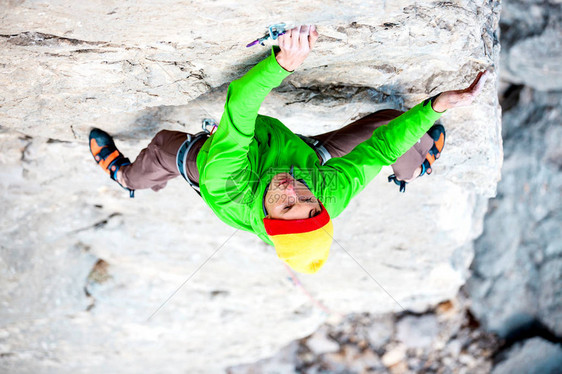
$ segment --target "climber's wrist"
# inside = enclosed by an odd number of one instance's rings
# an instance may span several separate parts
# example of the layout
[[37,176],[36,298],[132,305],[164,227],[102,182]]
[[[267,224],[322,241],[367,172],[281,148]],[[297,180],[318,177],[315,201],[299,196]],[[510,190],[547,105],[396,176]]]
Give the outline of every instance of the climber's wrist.
[[423,106],[430,104],[430,105],[434,112],[442,113],[449,108],[447,106],[446,108],[446,103],[442,100],[437,100],[441,97],[441,93],[438,94],[423,101]]
[[276,59],[278,64],[285,70],[289,72],[293,72],[298,66],[298,64],[297,64],[289,58],[288,58],[286,54],[281,50],[282,51],[277,52],[275,56]]
[[433,110],[438,113],[442,113],[446,111],[448,109],[450,109],[448,105],[448,101],[444,99],[444,96],[440,93],[430,99],[431,105]]

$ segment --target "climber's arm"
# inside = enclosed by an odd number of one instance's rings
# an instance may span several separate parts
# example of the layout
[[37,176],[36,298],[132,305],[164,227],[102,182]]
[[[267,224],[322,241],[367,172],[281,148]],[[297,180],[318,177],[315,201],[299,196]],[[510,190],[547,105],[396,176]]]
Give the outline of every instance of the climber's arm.
[[216,203],[223,201],[227,203],[238,198],[248,192],[249,184],[253,179],[247,155],[254,135],[256,118],[261,104],[270,91],[281,83],[284,78],[304,61],[318,36],[314,28],[311,32],[310,27],[300,26],[279,37],[280,50],[277,54],[273,53],[249,71],[246,75],[230,84],[228,89],[224,112],[217,130],[213,137],[209,150],[207,161],[202,172],[201,181],[201,189],[213,198]]
[[219,126],[212,138],[207,160],[201,175],[201,189],[206,191],[218,204],[222,199],[226,202],[247,192],[247,186],[251,178],[251,171],[247,155],[254,135],[255,123],[261,104],[269,92],[280,84],[284,78],[290,74],[277,63],[274,52],[270,56],[251,69],[246,75],[230,84],[228,89],[224,111]]
[[320,169],[319,185],[315,191],[322,191],[318,199],[323,202],[331,217],[335,217],[340,214],[354,197],[367,186],[370,181],[378,174],[383,166],[395,163],[398,158],[412,147],[429,129],[441,115],[433,110],[429,99],[389,122],[389,123],[376,129],[371,137],[358,145],[350,152],[344,156],[330,159]]
[[484,72],[479,74],[471,86],[464,90],[442,92],[439,96],[428,99],[391,121],[387,125],[377,128],[371,137],[358,145],[349,153],[342,157],[330,159],[326,164],[320,167],[321,174],[316,191],[321,191],[319,198],[324,204],[332,217],[339,215],[349,203],[380,171],[382,166],[394,164],[398,158],[412,147],[429,129],[445,110],[452,108],[470,104],[481,91],[488,74]]

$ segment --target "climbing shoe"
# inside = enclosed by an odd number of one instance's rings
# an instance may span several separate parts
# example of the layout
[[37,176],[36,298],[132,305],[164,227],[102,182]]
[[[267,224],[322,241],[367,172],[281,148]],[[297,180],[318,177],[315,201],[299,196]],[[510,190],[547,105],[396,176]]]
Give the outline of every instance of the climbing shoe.
[[434,143],[432,147],[427,154],[425,159],[422,165],[422,173],[418,176],[422,176],[427,173],[429,175],[432,171],[431,166],[440,156],[445,144],[445,138],[446,136],[444,127],[440,124],[436,124],[430,128],[430,130],[426,133],[433,139]]
[[[433,140],[433,144],[421,165],[421,172],[418,178],[426,174],[430,175],[432,171],[432,165],[440,156],[445,144],[445,139],[446,135],[444,127],[440,124],[434,124],[427,133]],[[399,179],[393,174],[388,177],[388,182],[393,182],[399,186],[399,191],[404,193],[406,189],[406,184],[409,183]]]
[[110,178],[118,183],[123,188],[129,192],[131,198],[134,198],[134,190],[128,188],[121,185],[117,180],[116,176],[119,169],[123,166],[131,164],[130,160],[122,155],[116,147],[111,136],[102,130],[95,128],[91,130],[89,137],[89,144],[90,150],[97,164],[101,166],[103,170],[109,174]]

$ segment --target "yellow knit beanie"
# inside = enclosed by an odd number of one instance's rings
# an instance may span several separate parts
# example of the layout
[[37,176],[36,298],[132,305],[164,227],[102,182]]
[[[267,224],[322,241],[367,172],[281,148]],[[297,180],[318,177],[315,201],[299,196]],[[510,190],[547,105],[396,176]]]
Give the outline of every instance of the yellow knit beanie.
[[278,257],[280,258],[296,271],[303,273],[315,273],[322,267],[328,257],[333,237],[333,225],[329,215],[324,207],[320,202],[321,208],[321,213],[314,217],[305,219],[291,220],[284,220],[264,218],[264,224],[267,234],[274,244]]

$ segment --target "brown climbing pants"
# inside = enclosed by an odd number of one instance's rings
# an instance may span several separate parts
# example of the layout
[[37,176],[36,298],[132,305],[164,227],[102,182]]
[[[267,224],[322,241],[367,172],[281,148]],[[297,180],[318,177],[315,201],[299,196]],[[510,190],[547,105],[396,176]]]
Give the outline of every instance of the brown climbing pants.
[[[175,131],[163,130],[157,133],[147,148],[143,149],[132,164],[122,167],[124,181],[130,189],[143,189],[150,188],[156,191],[165,187],[167,181],[180,175],[177,168],[176,159],[179,148],[186,139],[186,133]],[[332,157],[340,157],[346,155],[357,145],[371,137],[374,130],[378,127],[386,124],[404,112],[395,110],[381,110],[360,119],[340,129],[326,133],[309,137],[318,140],[328,151]],[[396,163],[392,165],[396,177],[401,180],[407,180],[412,178],[416,170],[422,163],[434,142],[426,133],[412,148],[398,159]],[[190,149],[186,162],[186,171],[190,180],[199,184],[199,173],[196,166],[197,155],[206,139],[202,139]]]

